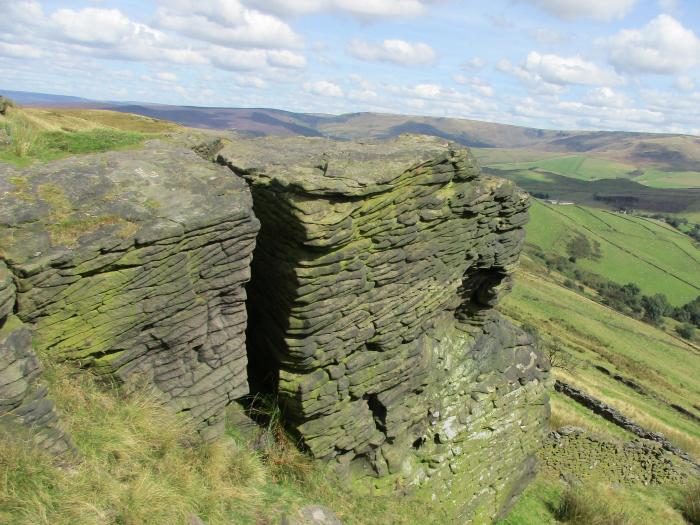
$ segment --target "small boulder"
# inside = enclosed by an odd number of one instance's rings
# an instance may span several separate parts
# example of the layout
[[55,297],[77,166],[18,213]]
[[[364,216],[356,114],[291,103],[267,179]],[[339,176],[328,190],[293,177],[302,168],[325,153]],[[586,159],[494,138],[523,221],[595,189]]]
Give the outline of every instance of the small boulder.
[[335,514],[329,509],[325,507],[317,505],[311,505],[300,508],[297,512],[290,516],[284,516],[281,521],[280,525],[342,525],[342,523]]

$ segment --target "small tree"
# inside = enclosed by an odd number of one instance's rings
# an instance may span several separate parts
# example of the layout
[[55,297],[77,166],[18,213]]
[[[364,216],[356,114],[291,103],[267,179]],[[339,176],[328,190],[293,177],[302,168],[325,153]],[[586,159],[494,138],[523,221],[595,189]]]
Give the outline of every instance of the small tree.
[[643,296],[641,302],[644,309],[644,320],[652,324],[656,325],[660,324],[662,317],[672,311],[672,308],[664,294],[656,294],[652,296]]
[[695,330],[694,326],[689,323],[684,323],[676,327],[676,332],[683,338],[687,340],[693,340]]

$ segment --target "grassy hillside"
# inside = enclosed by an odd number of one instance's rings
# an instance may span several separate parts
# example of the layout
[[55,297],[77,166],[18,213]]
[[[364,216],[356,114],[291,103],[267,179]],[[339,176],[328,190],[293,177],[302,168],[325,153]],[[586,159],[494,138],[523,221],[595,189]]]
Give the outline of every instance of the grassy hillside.
[[7,108],[4,115],[0,114],[0,160],[22,166],[35,161],[45,162],[69,155],[135,147],[147,138],[151,138],[180,129],[176,124],[137,115],[107,111],[93,110],[21,108],[13,106]]
[[[654,327],[623,315],[561,286],[563,278],[555,274],[547,275],[536,261],[525,258],[522,269],[518,272],[513,293],[502,303],[501,310],[516,321],[535,327],[546,342],[564,351],[566,368],[553,368],[555,376],[603,400],[647,428],[664,433],[673,444],[700,458],[700,425],[674,409],[670,404],[679,404],[700,416],[700,348]],[[576,489],[584,493],[592,492],[596,494],[599,516],[607,509],[620,509],[626,519],[599,522],[636,524],[665,523],[682,525],[686,523],[678,509],[683,487],[656,485],[611,486],[603,481],[593,486],[586,486]],[[528,487],[516,506],[501,525],[535,525],[560,523],[556,518],[567,490],[565,483],[541,473],[534,483]],[[621,440],[631,440],[632,436],[562,395],[554,393],[552,397],[552,428],[574,425]],[[654,395],[641,394],[597,368],[602,367],[636,383]]]
[[551,205],[535,199],[531,210],[531,221],[527,227],[527,242],[547,254],[556,254],[568,258],[571,254],[570,243],[582,235],[593,246],[598,246],[597,253],[576,259],[576,267],[596,273],[620,284],[634,282],[647,296],[663,292],[673,305],[682,305],[700,295],[700,251],[691,238],[661,222],[582,206]]

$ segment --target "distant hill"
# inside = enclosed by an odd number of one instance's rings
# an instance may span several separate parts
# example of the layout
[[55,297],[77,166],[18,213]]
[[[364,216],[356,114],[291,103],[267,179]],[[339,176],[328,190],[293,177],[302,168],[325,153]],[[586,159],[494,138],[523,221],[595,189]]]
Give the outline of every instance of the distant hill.
[[[568,131],[540,129],[466,119],[362,112],[338,115],[298,113],[268,108],[236,108],[180,106],[133,102],[97,101],[76,97],[4,90],[0,92],[27,106],[94,108],[130,113],[172,121],[189,127],[232,130],[253,136],[276,135],[296,135],[312,137],[326,137],[343,140],[393,137],[403,133],[417,133],[437,136],[472,148],[482,164],[516,180],[529,191],[545,192],[594,206],[613,208],[621,207],[659,211],[682,212],[700,209],[700,194],[697,190],[684,195],[682,191],[655,192],[646,188],[700,188],[700,137],[690,135],[607,131]],[[595,194],[611,193],[623,199],[594,199]],[[605,183],[601,179],[627,179],[626,182]],[[635,202],[625,203],[625,197],[630,191]]]

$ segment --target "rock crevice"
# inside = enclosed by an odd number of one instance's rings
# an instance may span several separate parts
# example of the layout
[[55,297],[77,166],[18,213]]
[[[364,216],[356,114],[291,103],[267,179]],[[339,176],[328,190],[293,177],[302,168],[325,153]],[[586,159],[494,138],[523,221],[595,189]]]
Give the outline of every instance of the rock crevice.
[[[399,477],[414,485],[429,484],[458,517],[482,522],[494,517],[532,471],[532,457],[542,437],[547,409],[545,389],[549,366],[533,348],[530,339],[492,310],[509,287],[523,242],[528,201],[511,183],[481,175],[472,154],[429,137],[408,136],[374,143],[339,143],[318,139],[258,139],[234,141],[219,152],[217,159],[250,182],[256,214],[262,225],[254,255],[248,305],[251,319],[248,330],[251,381],[261,389],[277,396],[287,422],[313,456],[336,462],[341,473]],[[278,159],[275,152],[282,152],[294,158]]]

